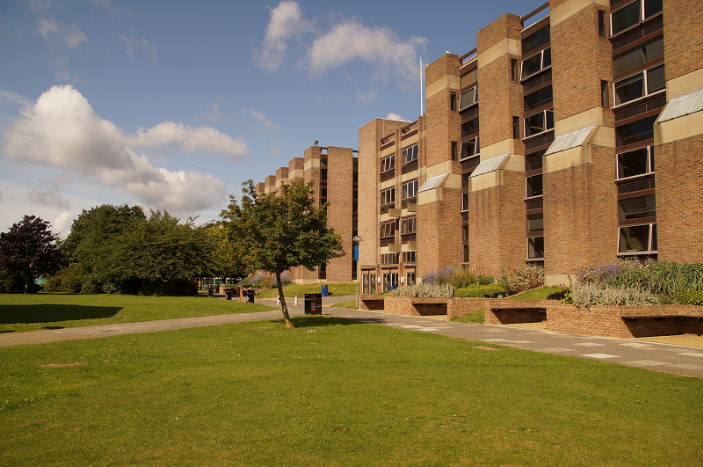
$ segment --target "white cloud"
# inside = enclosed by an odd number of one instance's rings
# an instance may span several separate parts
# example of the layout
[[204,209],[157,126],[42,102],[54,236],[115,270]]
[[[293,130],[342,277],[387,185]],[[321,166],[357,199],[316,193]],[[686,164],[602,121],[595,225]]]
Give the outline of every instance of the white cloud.
[[183,150],[190,153],[201,151],[213,154],[226,154],[233,160],[243,160],[250,152],[245,142],[240,138],[234,139],[227,135],[220,132],[214,128],[202,126],[197,127],[185,126],[181,123],[177,123],[166,121],[148,129],[140,127],[136,135],[129,135],[126,140],[129,145],[134,147],[149,148],[177,145]]
[[393,113],[389,113],[386,118],[387,120],[404,121],[410,121],[406,119],[397,114]]
[[75,213],[66,211],[62,211],[56,218],[51,221],[51,231],[54,233],[59,234],[61,238],[65,239],[70,232],[73,222],[77,217]]
[[[141,128],[136,135],[126,137],[114,124],[97,116],[86,99],[70,85],[53,87],[39,97],[35,105],[24,109],[6,133],[5,153],[8,159],[20,163],[33,163],[52,166],[75,176],[96,177],[104,187],[119,188],[153,207],[178,213],[202,210],[222,202],[226,193],[226,186],[222,181],[208,174],[180,171],[173,171],[153,166],[146,156],[138,156],[130,146],[153,147],[176,145],[188,152],[201,151],[228,155],[233,159],[240,159],[250,152],[245,143],[223,134],[212,128],[202,127],[194,128],[171,122],[164,122],[150,129]],[[41,201],[44,193],[39,190],[32,196]]]
[[270,19],[267,27],[265,36],[258,54],[258,62],[261,67],[273,71],[280,67],[284,62],[288,45],[288,41],[306,31],[312,31],[313,27],[313,23],[303,19],[303,15],[299,5],[296,1],[280,1],[278,6],[274,8],[270,8]]
[[261,112],[255,109],[245,109],[242,111],[249,113],[263,128],[267,132],[276,139],[276,131],[280,128],[271,121],[264,116]]
[[400,40],[396,33],[386,27],[376,28],[369,28],[352,19],[336,25],[333,29],[323,36],[316,39],[309,50],[308,56],[311,67],[311,72],[317,74],[325,73],[331,69],[342,66],[353,60],[359,60],[369,63],[375,68],[377,77],[384,80],[396,79],[401,87],[406,88],[419,77],[419,58],[418,49],[424,47],[429,41],[425,38],[412,36],[406,41]]
[[5,90],[0,88],[0,104],[8,103],[9,104],[23,106],[31,105],[33,103],[25,97]]
[[69,26],[62,22],[53,19],[39,19],[39,25],[37,29],[39,33],[43,36],[50,48],[66,48],[71,49],[83,42],[87,42],[87,38],[83,32],[74,24]]
[[133,35],[137,32],[131,29],[129,37],[122,35],[117,36],[127,44],[127,55],[132,55],[136,52],[148,56],[152,62],[156,60],[156,46],[143,37],[137,38]]
[[32,188],[27,194],[27,198],[31,201],[35,203],[47,206],[53,206],[62,209],[69,209],[70,206],[68,200],[61,195],[55,188],[46,190],[42,190],[38,188]]

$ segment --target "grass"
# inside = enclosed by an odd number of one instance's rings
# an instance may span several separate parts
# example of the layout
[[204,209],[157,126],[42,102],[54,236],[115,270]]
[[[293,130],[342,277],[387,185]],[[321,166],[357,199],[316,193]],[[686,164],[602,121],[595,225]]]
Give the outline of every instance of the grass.
[[250,304],[205,297],[157,297],[109,294],[101,295],[67,294],[43,294],[15,295],[5,294],[0,296],[0,332],[17,331],[28,331],[40,329],[51,329],[168,319],[264,311],[276,309],[264,305]]
[[530,290],[526,292],[516,295],[510,297],[511,300],[543,300],[548,298],[552,294],[565,290],[565,287],[555,286],[549,287],[542,287]]
[[458,322],[466,323],[485,324],[485,310],[483,309],[478,310],[478,311],[464,315],[460,317],[456,317],[451,319],[451,321]]
[[347,309],[357,309],[357,307],[356,300],[351,300],[349,301],[341,302],[331,305],[333,307]]
[[[357,291],[357,285],[354,283],[317,283],[315,284],[290,284],[283,287],[283,292],[285,297],[292,297],[296,296],[301,297],[305,294],[317,293],[321,293],[321,285],[329,285],[328,291],[330,295],[338,296],[349,295],[356,295]],[[275,298],[278,296],[278,292],[276,288],[261,293],[257,295],[261,298]]]
[[598,361],[540,353],[324,317],[295,318],[297,329],[285,330],[281,320],[5,348],[0,349],[1,466],[235,465],[302,466],[507,466],[622,466],[645,465],[690,466],[701,464],[701,431],[703,427],[703,381]]

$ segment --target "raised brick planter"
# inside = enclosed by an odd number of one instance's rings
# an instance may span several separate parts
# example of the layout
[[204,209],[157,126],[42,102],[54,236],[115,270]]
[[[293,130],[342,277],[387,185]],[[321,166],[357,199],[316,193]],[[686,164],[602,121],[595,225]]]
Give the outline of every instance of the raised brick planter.
[[385,300],[384,312],[388,313],[407,316],[426,316],[447,315],[448,304],[449,298],[421,298],[399,297],[390,297]]
[[385,296],[377,295],[361,295],[360,298],[359,309],[363,310],[376,311],[384,311],[384,304]]

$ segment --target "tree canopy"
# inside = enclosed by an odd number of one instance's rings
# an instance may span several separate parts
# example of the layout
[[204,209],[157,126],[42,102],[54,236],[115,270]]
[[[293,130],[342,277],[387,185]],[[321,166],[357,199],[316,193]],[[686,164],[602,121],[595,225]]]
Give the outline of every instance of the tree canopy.
[[46,274],[52,274],[65,265],[65,259],[63,255],[58,249],[56,244],[58,237],[49,230],[50,223],[34,216],[25,215],[21,222],[13,224],[8,232],[0,233],[0,268],[12,274],[17,274],[24,278],[24,293],[28,292],[30,285],[34,278]]
[[233,256],[239,260],[249,274],[261,270],[275,274],[284,318],[287,327],[292,327],[281,285],[281,274],[288,269],[301,265],[310,270],[344,254],[341,236],[335,233],[333,228],[327,225],[326,206],[316,207],[312,192],[312,182],[296,180],[289,184],[282,185],[282,193],[256,194],[252,180],[243,183],[241,206],[231,194],[228,209],[222,211],[221,216],[229,244],[231,245]]

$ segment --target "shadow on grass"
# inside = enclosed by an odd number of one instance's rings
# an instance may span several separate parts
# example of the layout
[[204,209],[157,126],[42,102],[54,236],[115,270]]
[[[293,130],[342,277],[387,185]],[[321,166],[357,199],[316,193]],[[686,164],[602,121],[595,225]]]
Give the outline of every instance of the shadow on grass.
[[[48,323],[66,321],[103,318],[108,318],[117,314],[123,307],[116,307],[87,306],[77,305],[39,304],[37,305],[0,305],[0,324],[17,324]],[[48,326],[44,329],[56,329],[61,328],[60,326]]]
[[[328,316],[318,315],[313,316],[302,316],[290,318],[296,328],[315,327],[342,325],[357,325],[366,323],[371,321],[364,320],[364,323],[348,319],[340,318],[333,318]],[[280,324],[284,324],[284,319],[276,319],[270,321],[273,323]]]

